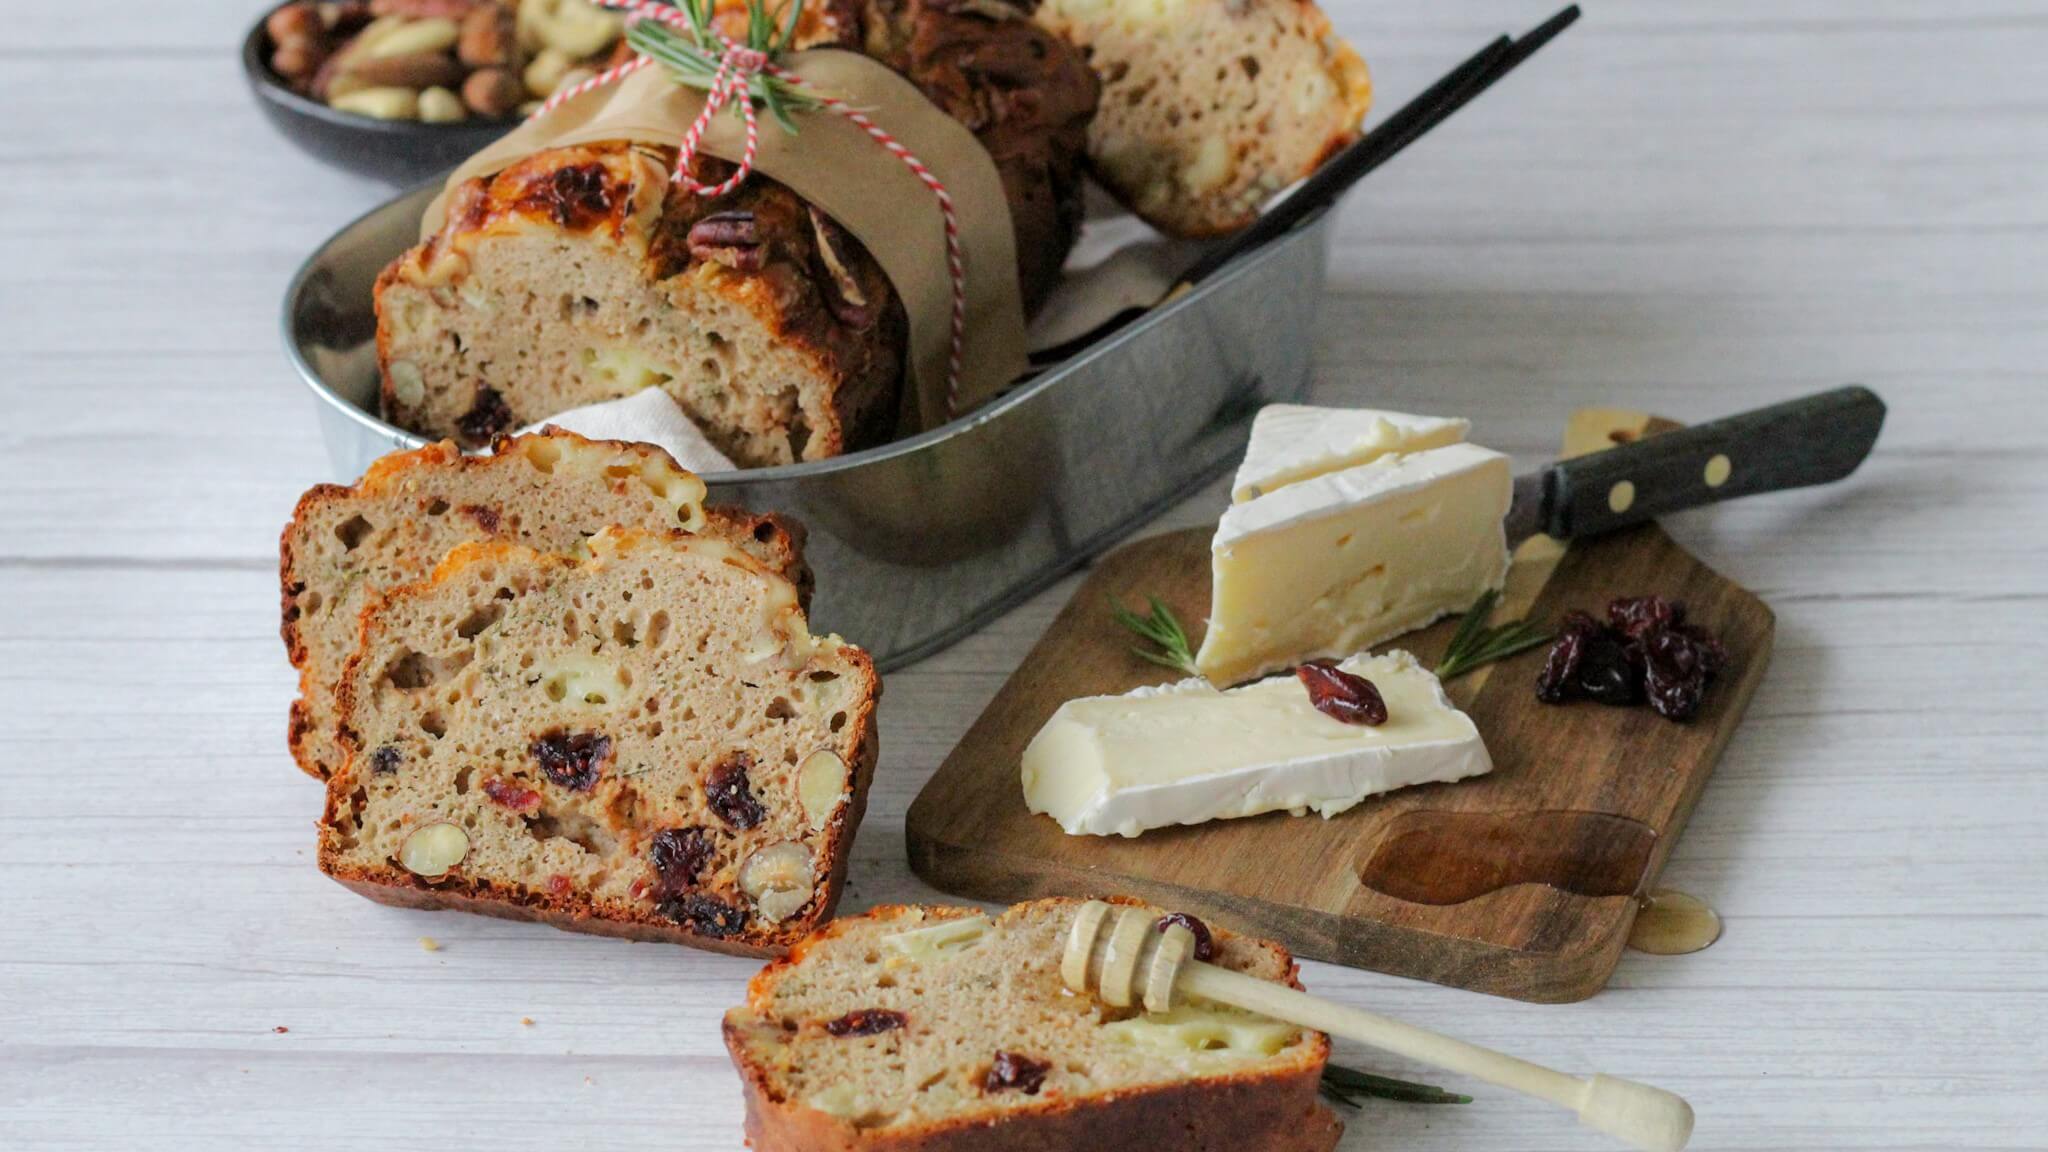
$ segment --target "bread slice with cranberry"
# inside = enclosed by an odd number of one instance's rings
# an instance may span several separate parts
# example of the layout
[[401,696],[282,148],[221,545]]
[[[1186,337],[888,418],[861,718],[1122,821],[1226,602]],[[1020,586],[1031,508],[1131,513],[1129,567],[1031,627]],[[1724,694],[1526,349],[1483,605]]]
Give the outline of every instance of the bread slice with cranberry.
[[335,738],[335,690],[358,635],[360,609],[373,594],[425,578],[453,547],[469,541],[504,540],[546,551],[567,552],[607,526],[692,530],[728,541],[808,591],[809,576],[801,560],[801,528],[779,517],[704,507],[705,485],[652,445],[590,440],[552,429],[503,441],[494,455],[468,457],[446,441],[381,458],[355,486],[320,485],[305,493],[281,536],[282,636],[292,664],[300,673],[300,695],[291,708],[288,739],[295,760],[309,774],[325,779],[340,767],[342,755]]
[[[728,1011],[723,1024],[727,1047],[743,1081],[749,1145],[757,1152],[832,1150],[976,1152],[1164,1146],[1216,1152],[1329,1152],[1342,1128],[1317,1094],[1329,1047],[1326,1036],[1195,1000],[1157,1016],[1068,993],[1058,972],[1066,933],[1081,900],[1051,899],[1018,905],[992,918],[971,908],[887,906],[825,925],[751,980],[745,1005]],[[1213,963],[1297,987],[1293,958],[1278,944],[1201,926]]]
[[427,580],[374,599],[362,610],[360,642],[343,675],[338,712],[347,760],[329,784],[320,831],[319,866],[349,887],[382,902],[421,908],[455,908],[634,939],[665,940],[749,955],[776,954],[831,916],[877,754],[874,712],[881,685],[868,654],[834,636],[811,636],[794,584],[724,540],[680,532],[608,529],[591,539],[581,558],[542,553],[500,541],[459,545]]
[[1137,214],[1167,233],[1188,237],[1219,236],[1250,224],[1271,195],[1313,172],[1325,159],[1356,139],[1371,101],[1371,83],[1364,63],[1311,0],[1041,0],[1036,21],[1084,51],[1103,86],[1088,142],[1090,164],[1097,176]]

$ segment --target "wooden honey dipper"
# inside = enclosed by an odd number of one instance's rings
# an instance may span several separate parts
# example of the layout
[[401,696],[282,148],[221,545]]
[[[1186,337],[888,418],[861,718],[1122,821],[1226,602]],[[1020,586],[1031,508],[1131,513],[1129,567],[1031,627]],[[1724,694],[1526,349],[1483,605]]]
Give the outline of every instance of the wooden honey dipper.
[[1064,984],[1080,994],[1096,993],[1115,1008],[1140,1005],[1149,1012],[1168,1012],[1177,995],[1194,996],[1375,1047],[1436,1067],[1463,1074],[1573,1110],[1581,1123],[1648,1152],[1677,1152],[1688,1143],[1694,1120],[1690,1106],[1678,1095],[1647,1085],[1601,1074],[1582,1078],[1194,959],[1195,936],[1185,925],[1163,922],[1146,910],[1091,901],[1081,907],[1068,934],[1060,968]]

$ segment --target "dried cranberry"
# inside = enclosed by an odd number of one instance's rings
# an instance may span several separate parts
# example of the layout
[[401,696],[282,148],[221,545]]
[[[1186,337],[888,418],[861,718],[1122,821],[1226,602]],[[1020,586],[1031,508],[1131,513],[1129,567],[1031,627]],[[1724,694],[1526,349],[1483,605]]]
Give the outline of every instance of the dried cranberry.
[[750,790],[748,772],[753,762],[745,753],[736,753],[715,767],[708,776],[705,787],[707,802],[712,811],[734,828],[744,830],[754,827],[765,818],[765,810]]
[[1634,706],[1642,701],[1642,674],[1638,662],[1632,658],[1632,645],[1611,629],[1603,629],[1585,640],[1574,683],[1576,693],[1601,704],[1620,707]]
[[747,916],[744,910],[703,894],[687,893],[663,900],[656,909],[660,914],[702,936],[718,939],[736,934],[745,928]]
[[1318,711],[1343,723],[1366,726],[1379,726],[1389,719],[1386,705],[1375,685],[1367,679],[1342,670],[1332,661],[1325,660],[1302,664],[1296,671],[1298,679],[1306,686],[1311,703]]
[[659,889],[665,896],[680,894],[694,888],[705,866],[713,856],[714,846],[707,830],[697,827],[664,829],[653,837],[650,853],[659,883]]
[[904,1028],[907,1024],[907,1017],[900,1012],[884,1009],[864,1009],[850,1012],[825,1024],[825,1030],[834,1037],[858,1036],[868,1036]]
[[1696,715],[1703,701],[1707,679],[1706,664],[1694,642],[1683,634],[1672,630],[1662,630],[1649,634],[1642,643],[1646,658],[1645,685],[1651,707],[1661,715],[1675,721],[1688,720]]
[[1050,1062],[998,1050],[983,1083],[983,1092],[992,1093],[1008,1090],[1018,1090],[1028,1095],[1037,1095],[1050,1069]]
[[1193,958],[1200,961],[1209,961],[1213,956],[1213,938],[1211,932],[1203,921],[1186,913],[1174,912],[1160,918],[1156,926],[1162,930],[1171,925],[1177,924],[1187,928],[1194,937]]
[[483,782],[482,790],[492,801],[515,812],[527,812],[537,810],[541,803],[541,795],[536,791],[524,787],[513,781],[497,777],[490,777]]
[[381,775],[396,773],[401,760],[401,754],[397,746],[385,745],[375,750],[370,758],[373,774]]
[[1727,666],[1727,651],[1721,640],[1703,627],[1690,624],[1673,626],[1672,631],[1687,638],[1693,645],[1700,659],[1706,678],[1711,682]]
[[457,420],[457,430],[465,442],[471,446],[487,445],[497,436],[513,426],[516,419],[498,391],[478,382],[471,410]]
[[548,780],[557,785],[575,791],[588,791],[595,783],[612,754],[612,743],[609,737],[596,733],[580,733],[572,735],[557,730],[544,734],[531,745],[530,751]]
[[1541,702],[1556,704],[1566,702],[1577,694],[1579,669],[1583,661],[1587,643],[1602,631],[1601,624],[1585,613],[1574,611],[1566,614],[1560,624],[1559,631],[1536,682],[1536,695]]
[[593,162],[556,169],[540,187],[531,190],[525,198],[526,202],[545,210],[558,225],[564,228],[584,228],[610,213],[612,205],[611,185],[603,164]]
[[1685,608],[1683,602],[1656,596],[1616,598],[1609,603],[1607,610],[1609,623],[1629,638],[1637,639],[1652,631],[1662,630],[1684,622]]

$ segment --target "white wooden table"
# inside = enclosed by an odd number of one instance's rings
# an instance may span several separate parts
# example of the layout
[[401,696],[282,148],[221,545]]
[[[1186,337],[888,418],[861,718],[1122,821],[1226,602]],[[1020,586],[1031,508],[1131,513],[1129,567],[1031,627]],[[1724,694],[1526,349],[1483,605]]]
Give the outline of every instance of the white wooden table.
[[[1533,459],[1551,450],[1568,410],[1611,401],[1693,420],[1852,380],[1875,386],[1894,406],[1880,454],[1850,484],[1679,518],[1673,530],[1779,611],[1777,658],[1667,874],[1725,914],[1726,938],[1692,958],[1627,957],[1608,992],[1579,1006],[1535,1007],[1311,964],[1316,990],[1568,1068],[1610,1070],[1681,1090],[1699,1109],[1698,1148],[2036,1149],[2048,1144],[2048,833],[2048,479],[2048,98],[2048,10],[2037,0],[1595,0],[1582,27],[1353,196],[1344,210],[1317,373],[1320,398],[1473,416],[1479,438]],[[309,401],[279,351],[278,299],[302,254],[386,190],[314,165],[274,137],[243,92],[232,49],[256,9],[246,0],[86,9],[9,0],[0,56],[0,387],[0,892],[0,1149],[738,1147],[741,1101],[715,1027],[752,963],[366,902],[321,877],[310,856],[320,790],[291,767],[282,742],[291,677],[276,635],[275,536],[300,490],[328,476]],[[905,871],[902,815],[909,800],[1071,591],[1069,581],[945,654],[892,677],[883,713],[884,752],[846,906],[935,896]],[[1385,111],[1492,35],[1546,16],[1546,0],[1358,0],[1334,13],[1375,64]],[[1378,1105],[1353,1120],[1346,1148],[1573,1150],[1603,1146],[1562,1119],[1485,1090],[1465,1109]],[[1168,527],[1204,521],[1221,506],[1216,488],[1166,518]],[[1350,1050],[1345,1058],[1397,1074],[1415,1071]]]

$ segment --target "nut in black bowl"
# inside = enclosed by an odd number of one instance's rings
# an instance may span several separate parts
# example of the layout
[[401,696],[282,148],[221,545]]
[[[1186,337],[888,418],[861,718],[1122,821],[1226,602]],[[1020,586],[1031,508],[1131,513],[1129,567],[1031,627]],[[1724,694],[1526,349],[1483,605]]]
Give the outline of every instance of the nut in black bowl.
[[[349,11],[353,19],[368,19],[368,3],[311,4],[296,0],[271,10],[248,31],[241,54],[246,80],[264,113],[286,138],[322,162],[406,186],[450,169],[516,126],[520,118],[509,102],[525,99],[516,68],[503,69],[495,78],[506,79],[512,88],[504,116],[483,116],[461,105],[459,94],[479,70],[464,70],[451,46],[411,55],[414,64],[440,58],[448,75],[398,77],[440,90],[439,97],[458,100],[447,112],[462,117],[441,122],[420,119],[414,90],[399,82],[353,94],[373,110],[381,93],[415,100],[404,116],[380,115],[333,106],[303,90],[274,66],[292,61],[297,44],[281,46],[272,29],[310,20],[309,28],[322,29],[320,10]],[[400,52],[373,62],[381,68],[404,68],[408,54]],[[316,51],[295,61],[309,71],[318,67],[324,52]],[[439,5],[460,17],[464,5],[458,2]],[[512,4],[495,6],[509,25]]]

